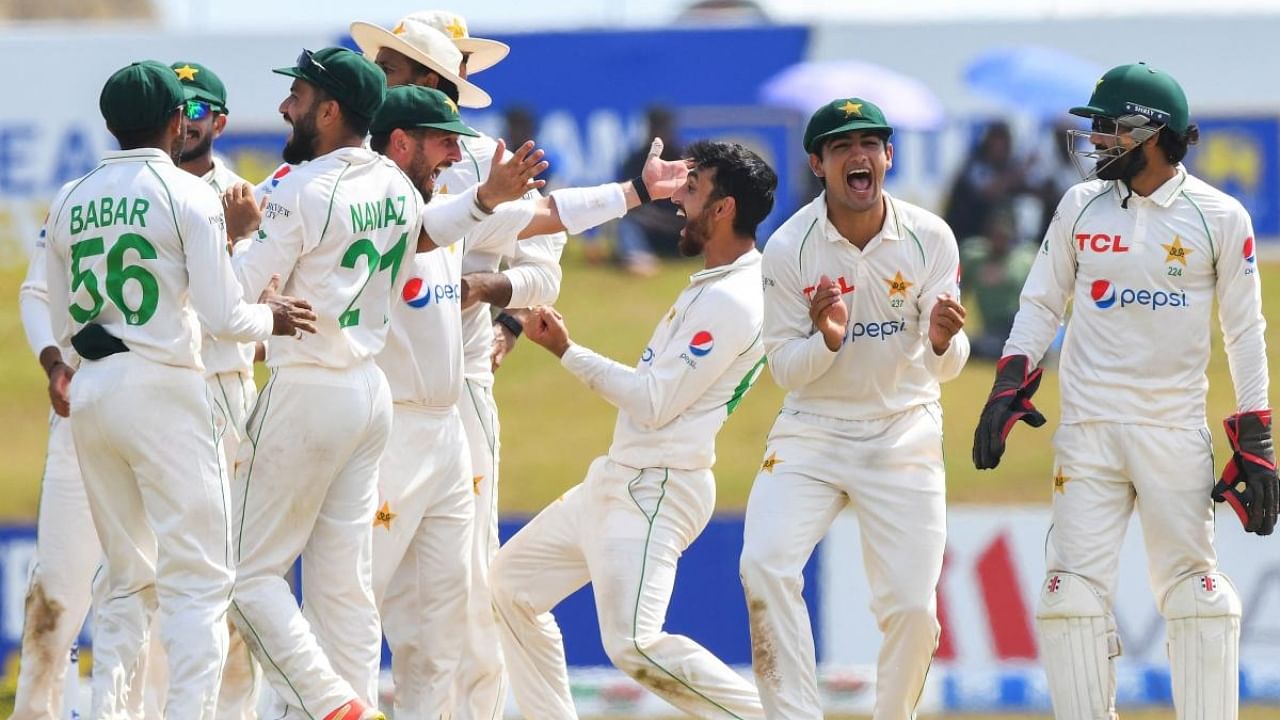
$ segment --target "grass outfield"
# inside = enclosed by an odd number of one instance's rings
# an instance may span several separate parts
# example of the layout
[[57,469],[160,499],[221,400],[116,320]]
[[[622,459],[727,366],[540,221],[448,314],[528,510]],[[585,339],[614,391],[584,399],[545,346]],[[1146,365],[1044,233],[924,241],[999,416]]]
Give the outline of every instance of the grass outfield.
[[[524,339],[499,373],[497,387],[503,432],[501,504],[504,512],[532,514],[582,478],[591,460],[608,449],[616,411],[561,368],[549,354]],[[999,471],[978,473],[969,458],[973,428],[992,380],[992,365],[975,361],[955,380],[943,387],[949,496],[952,502],[985,503],[1048,502],[1051,490],[1051,437],[1058,409],[1056,377],[1043,384],[1036,401],[1051,421],[1038,431],[1019,425]],[[654,326],[699,265],[695,262],[670,263],[653,279],[637,279],[611,269],[585,265],[575,245],[566,256],[564,288],[558,308],[565,314],[573,339],[629,365],[636,362]],[[0,269],[0,358],[0,426],[6,429],[0,436],[0,487],[0,519],[23,520],[35,517],[44,451],[47,405],[42,374],[26,346],[15,301],[24,268]],[[719,435],[717,471],[720,511],[741,511],[762,455],[764,442],[783,394],[765,374]],[[1214,353],[1210,368],[1209,418],[1220,459],[1226,448],[1219,420],[1234,409],[1234,396],[1217,328],[1213,330]],[[1280,318],[1280,285],[1272,281],[1263,291],[1266,315]],[[1280,268],[1280,263],[1264,263],[1265,275]],[[1272,373],[1276,372],[1276,354],[1272,353]]]

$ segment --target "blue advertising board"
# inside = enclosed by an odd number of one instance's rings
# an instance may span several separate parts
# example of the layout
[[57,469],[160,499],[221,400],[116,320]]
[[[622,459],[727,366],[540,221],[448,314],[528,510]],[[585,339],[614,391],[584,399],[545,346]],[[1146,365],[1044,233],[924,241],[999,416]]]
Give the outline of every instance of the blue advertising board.
[[1200,143],[1190,149],[1186,162],[1191,173],[1239,200],[1251,214],[1256,236],[1274,238],[1280,234],[1280,118],[1276,117],[1221,117],[1194,118],[1201,129]]

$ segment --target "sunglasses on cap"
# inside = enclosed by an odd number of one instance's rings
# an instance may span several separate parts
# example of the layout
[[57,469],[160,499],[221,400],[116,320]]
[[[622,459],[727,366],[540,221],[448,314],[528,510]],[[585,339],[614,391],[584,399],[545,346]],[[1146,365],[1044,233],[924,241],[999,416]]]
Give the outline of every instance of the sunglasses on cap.
[[202,101],[193,100],[189,100],[185,102],[184,110],[185,116],[188,120],[195,121],[202,120],[210,115],[212,108],[210,103]]
[[308,49],[303,49],[296,61],[297,68],[305,73],[313,73],[318,76],[322,77],[327,81],[332,83],[339,88],[346,89],[345,84],[338,78],[325,68],[325,66],[314,58],[314,53]]

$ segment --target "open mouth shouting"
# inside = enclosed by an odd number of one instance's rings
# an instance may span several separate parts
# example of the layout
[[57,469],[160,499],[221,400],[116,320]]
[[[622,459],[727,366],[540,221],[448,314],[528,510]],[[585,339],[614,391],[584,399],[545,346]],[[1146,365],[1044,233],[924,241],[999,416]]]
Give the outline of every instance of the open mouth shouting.
[[848,188],[856,194],[861,195],[866,194],[871,192],[873,183],[871,170],[867,168],[856,168],[847,172],[846,177],[846,184]]

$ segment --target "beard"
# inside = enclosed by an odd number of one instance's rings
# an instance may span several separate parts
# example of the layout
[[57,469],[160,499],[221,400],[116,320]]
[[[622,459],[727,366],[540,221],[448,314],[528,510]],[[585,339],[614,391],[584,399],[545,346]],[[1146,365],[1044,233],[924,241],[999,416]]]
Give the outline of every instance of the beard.
[[434,173],[436,166],[429,163],[426,153],[419,150],[415,152],[408,165],[404,170],[406,174],[419,191],[425,204],[431,200],[434,190]]
[[315,125],[314,108],[293,122],[293,131],[282,152],[282,157],[285,162],[292,165],[296,165],[315,158],[314,144],[318,134]]
[[213,140],[212,133],[207,133],[192,147],[188,147],[185,141],[181,145],[177,160],[180,163],[185,163],[210,153]]
[[185,118],[179,122],[178,134],[170,138],[170,142],[168,150],[168,154],[175,164],[179,163],[186,137],[186,123]]
[[711,235],[710,220],[704,212],[695,217],[686,219],[686,224],[683,232],[679,237],[677,244],[677,250],[682,257],[695,257],[702,254],[703,250]]
[[1102,180],[1113,181],[1129,181],[1147,167],[1146,157],[1140,144],[1121,156],[1107,163],[1098,168],[1096,177]]

